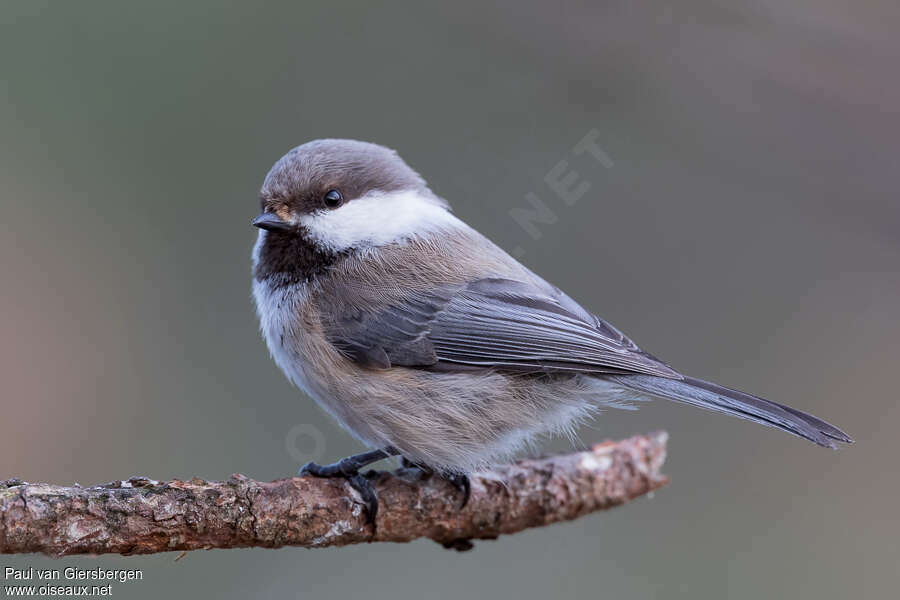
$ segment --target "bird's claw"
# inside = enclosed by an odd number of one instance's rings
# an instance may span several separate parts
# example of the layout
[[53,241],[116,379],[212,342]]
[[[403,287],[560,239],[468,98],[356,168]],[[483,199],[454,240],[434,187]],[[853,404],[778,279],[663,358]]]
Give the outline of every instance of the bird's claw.
[[462,495],[462,500],[460,504],[460,509],[464,508],[467,504],[471,494],[471,482],[469,476],[464,473],[453,473],[444,476]]
[[347,478],[351,487],[357,491],[360,495],[366,508],[366,524],[374,524],[377,516],[379,504],[376,492],[370,480],[365,475],[357,474]]
[[[464,508],[467,504],[471,494],[471,484],[469,476],[464,473],[451,473],[439,475],[453,485],[456,490],[462,494],[462,500],[460,504],[460,509]],[[414,468],[419,469],[427,478],[432,476],[436,473],[431,467],[413,462],[405,457],[401,458],[402,465],[406,468]]]
[[330,478],[339,477],[345,479],[352,488],[358,492],[366,508],[366,523],[371,524],[375,523],[378,511],[378,499],[374,487],[368,478],[358,472],[358,468],[355,468],[344,461],[340,461],[330,465],[319,465],[313,462],[306,463],[298,470],[298,475],[302,477],[307,475]]

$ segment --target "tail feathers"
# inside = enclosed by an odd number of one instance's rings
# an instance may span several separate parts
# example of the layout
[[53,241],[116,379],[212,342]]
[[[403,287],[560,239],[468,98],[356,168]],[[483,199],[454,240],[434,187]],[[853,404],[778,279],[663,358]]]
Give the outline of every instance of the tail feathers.
[[795,409],[745,393],[702,380],[689,377],[680,380],[644,375],[614,375],[607,378],[628,389],[696,406],[702,408],[735,416],[765,425],[775,427],[811,441],[821,446],[835,449],[839,447],[835,442],[853,443],[852,439],[840,429],[816,417]]

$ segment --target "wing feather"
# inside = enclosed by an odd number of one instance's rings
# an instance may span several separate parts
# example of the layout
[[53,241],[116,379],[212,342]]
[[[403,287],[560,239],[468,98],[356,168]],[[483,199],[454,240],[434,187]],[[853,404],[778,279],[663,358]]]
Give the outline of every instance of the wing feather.
[[452,369],[453,365],[523,372],[565,372],[643,374],[679,379],[680,375],[662,362],[642,350],[614,327],[586,311],[558,289],[548,286],[544,289],[532,283],[500,279],[481,279],[461,287],[437,290],[397,304],[336,319],[329,332],[332,342],[349,356],[365,364],[382,368],[397,366]]

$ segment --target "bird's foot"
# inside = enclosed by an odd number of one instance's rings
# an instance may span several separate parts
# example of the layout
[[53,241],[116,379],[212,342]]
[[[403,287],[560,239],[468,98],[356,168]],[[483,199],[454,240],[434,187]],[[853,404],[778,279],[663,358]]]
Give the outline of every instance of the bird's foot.
[[460,509],[464,508],[468,503],[471,493],[471,481],[468,475],[464,473],[453,473],[442,476],[453,485],[462,496],[462,499],[460,503]]
[[360,468],[397,453],[391,448],[358,454],[344,458],[335,463],[322,465],[312,462],[307,463],[297,472],[300,477],[307,475],[330,478],[337,477],[346,479],[350,486],[359,493],[366,508],[366,523],[374,524],[378,510],[378,499],[374,487],[368,477],[359,473]]
[[[459,509],[461,509],[466,506],[471,494],[471,484],[469,476],[464,473],[445,473],[440,475],[444,479],[451,483],[462,496]],[[420,470],[427,477],[435,476],[435,470],[427,465],[419,464],[411,461],[405,457],[401,457],[402,465],[406,468],[415,468]]]

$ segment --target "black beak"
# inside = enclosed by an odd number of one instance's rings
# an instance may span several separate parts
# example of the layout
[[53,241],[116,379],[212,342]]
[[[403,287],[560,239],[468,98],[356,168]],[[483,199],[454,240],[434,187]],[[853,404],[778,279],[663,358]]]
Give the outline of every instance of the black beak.
[[277,231],[282,232],[295,230],[295,226],[284,221],[276,215],[272,213],[262,213],[253,220],[251,224],[254,226],[267,231]]

